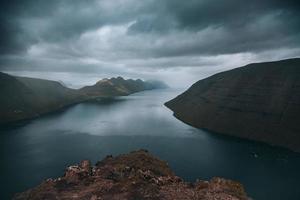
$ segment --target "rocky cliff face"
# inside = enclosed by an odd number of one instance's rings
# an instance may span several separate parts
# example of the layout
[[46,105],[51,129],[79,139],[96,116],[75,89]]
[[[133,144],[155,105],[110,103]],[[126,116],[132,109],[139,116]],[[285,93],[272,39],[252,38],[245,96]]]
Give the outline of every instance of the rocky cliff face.
[[166,103],[167,107],[174,111],[174,115],[179,119],[193,126],[200,128],[204,128],[216,132],[266,142],[270,144],[282,146],[300,152],[300,59],[290,59],[281,61],[264,63],[251,64],[246,66],[221,73],[199,81],[192,86],[185,92],[174,99]]
[[59,199],[102,200],[115,200],[119,199],[126,200],[160,200],[158,199],[170,200],[245,200],[249,199],[246,194],[241,184],[233,181],[220,178],[214,178],[209,181],[198,181],[194,183],[189,183],[185,182],[174,174],[169,167],[166,162],[160,160],[154,157],[144,150],[140,150],[116,157],[108,156],[103,160],[99,162],[94,166],[87,160],[83,161],[78,165],[71,166],[67,168],[64,176],[56,179],[49,179],[45,181],[38,186],[23,193],[17,194],[14,199],[21,200]]

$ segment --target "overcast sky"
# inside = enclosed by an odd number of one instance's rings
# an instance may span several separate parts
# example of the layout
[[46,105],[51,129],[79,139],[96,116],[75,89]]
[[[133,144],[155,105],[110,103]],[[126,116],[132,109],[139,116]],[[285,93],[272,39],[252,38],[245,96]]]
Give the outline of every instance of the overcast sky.
[[2,0],[0,7],[0,70],[18,75],[46,78],[64,81],[76,87],[81,84],[90,84],[101,78],[120,75],[128,78],[161,79],[174,86],[186,86],[198,80],[215,73],[250,63],[296,57],[300,57],[300,0],[253,0],[249,1],[237,0],[84,0]]

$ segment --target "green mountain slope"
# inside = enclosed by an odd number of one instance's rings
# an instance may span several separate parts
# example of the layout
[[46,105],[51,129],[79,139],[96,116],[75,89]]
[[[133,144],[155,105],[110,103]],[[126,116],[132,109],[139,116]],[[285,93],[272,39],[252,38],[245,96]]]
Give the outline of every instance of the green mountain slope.
[[64,86],[59,82],[34,78],[16,77],[0,72],[0,89],[1,93],[0,100],[0,124],[26,119],[30,119],[46,113],[54,111],[73,104],[88,100],[92,100],[96,98],[107,97],[122,96],[145,90],[160,88],[165,84],[158,82],[145,82],[139,79],[135,80],[130,79],[126,80],[121,77],[101,80],[92,86],[87,86],[77,90],[68,88]]
[[174,111],[174,115],[179,119],[193,126],[206,129],[220,133],[261,141],[276,145],[283,146],[300,152],[300,59],[290,59],[276,62],[259,63],[251,64],[246,66],[217,74],[197,82],[186,91],[174,99],[166,103],[167,107]]

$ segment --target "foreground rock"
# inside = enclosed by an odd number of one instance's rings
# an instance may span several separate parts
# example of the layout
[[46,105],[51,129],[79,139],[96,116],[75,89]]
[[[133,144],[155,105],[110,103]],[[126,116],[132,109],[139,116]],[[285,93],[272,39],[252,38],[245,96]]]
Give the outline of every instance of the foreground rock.
[[156,158],[151,155],[146,151],[140,150],[116,157],[108,156],[103,160],[97,163],[96,166],[91,166],[90,161],[83,161],[78,165],[68,167],[63,177],[56,179],[49,179],[38,186],[21,194],[16,195],[14,199],[17,200],[63,199],[98,200],[157,200],[161,199],[168,200],[246,200],[248,199],[242,185],[236,182],[219,178],[214,178],[209,181],[198,181],[194,183],[189,183],[185,182],[174,174],[168,166],[167,163]]
[[179,119],[193,126],[210,130],[220,133],[261,141],[274,145],[282,146],[300,152],[300,59],[282,60],[284,61],[252,64],[215,75],[197,82],[185,92],[174,99],[166,103],[167,107],[174,111],[174,115]]
[[3,124],[20,120],[34,118],[46,113],[52,112],[70,105],[92,99],[102,97],[111,97],[128,95],[137,92],[148,90],[161,88],[165,86],[163,83],[128,79],[126,80],[121,77],[101,80],[96,84],[92,86],[87,86],[77,90],[68,88],[58,82],[54,81],[33,78],[17,77],[0,72],[0,124]]

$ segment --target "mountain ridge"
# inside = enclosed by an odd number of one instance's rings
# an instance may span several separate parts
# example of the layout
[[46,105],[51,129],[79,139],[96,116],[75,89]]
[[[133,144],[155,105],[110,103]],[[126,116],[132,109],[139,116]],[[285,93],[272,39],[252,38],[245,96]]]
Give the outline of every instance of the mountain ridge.
[[[0,124],[4,124],[28,119],[35,118],[41,115],[61,109],[74,104],[86,101],[90,101],[99,98],[108,97],[125,96],[139,91],[161,88],[146,81],[139,80],[141,79],[135,80],[130,79],[126,80],[121,77],[101,80],[92,86],[88,86],[78,89],[73,89],[66,87],[58,81],[47,80],[35,78],[22,77],[12,76],[8,74],[0,72],[0,89],[1,93],[0,100]],[[108,84],[109,81],[112,84]]]
[[299,124],[300,104],[300,59],[296,58],[272,62],[260,63],[255,63],[216,74],[193,84],[189,89],[175,98],[164,104],[174,112],[174,116],[186,123],[199,128],[203,128],[218,133],[260,141],[273,145],[282,146],[300,152],[300,128]]

